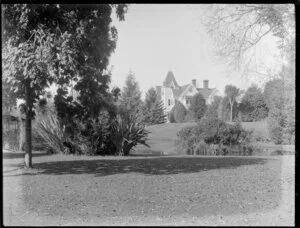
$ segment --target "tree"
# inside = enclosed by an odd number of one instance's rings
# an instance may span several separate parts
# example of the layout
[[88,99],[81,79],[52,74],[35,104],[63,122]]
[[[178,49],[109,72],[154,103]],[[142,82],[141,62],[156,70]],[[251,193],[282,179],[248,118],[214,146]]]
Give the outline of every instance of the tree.
[[209,105],[208,106],[206,110],[205,115],[208,118],[213,118],[218,119],[216,118],[221,118],[221,114],[219,114],[219,111],[222,100],[222,97],[218,96],[215,96],[213,102]]
[[207,107],[206,106],[206,102],[202,94],[201,93],[197,93],[192,97],[191,104],[189,108],[189,112],[190,110],[194,117],[194,119],[199,121],[204,115]]
[[185,118],[186,114],[187,116],[187,111],[183,104],[180,101],[176,100],[174,106],[170,112],[169,116],[170,122],[173,122],[180,123],[184,122]]
[[227,85],[225,88],[225,92],[226,98],[228,101],[230,105],[230,122],[232,122],[233,118],[233,106],[236,102],[236,98],[239,96],[240,92],[240,90],[236,87],[232,85]]
[[217,56],[226,62],[232,69],[240,71],[243,64],[244,66],[243,72],[246,73],[250,71],[255,72],[254,60],[256,48],[268,34],[270,34],[276,37],[278,42],[278,48],[281,50],[285,49],[289,42],[295,35],[295,21],[294,6],[291,4],[231,4],[229,5],[219,4],[207,6],[207,12],[209,12],[204,21],[210,35],[214,40],[217,47]]
[[[17,4],[3,5],[2,11],[4,16],[3,45],[2,54],[3,60],[2,64],[3,72],[3,77],[10,86],[10,93],[14,93],[17,98],[26,100],[22,108],[26,115],[26,128],[25,167],[32,167],[32,161],[31,154],[32,148],[31,131],[31,121],[34,117],[34,105],[44,93],[46,88],[52,83],[56,83],[60,86],[59,97],[64,95],[65,88],[71,80],[78,81],[78,88],[87,83],[89,85],[96,80],[100,85],[102,82],[104,89],[106,86],[107,77],[102,76],[103,72],[108,63],[109,54],[114,50],[117,33],[115,28],[110,26],[112,7],[115,7],[119,19],[124,19],[124,13],[127,9],[127,5],[78,5],[42,4],[38,5]],[[81,102],[86,102],[83,95]],[[83,75],[90,75],[90,77],[83,77]],[[98,77],[91,77],[97,74]],[[82,93],[85,93],[82,88]]]
[[268,113],[268,109],[262,92],[256,85],[252,85],[246,90],[245,94],[242,99],[241,103],[239,106],[240,111],[242,112],[244,122],[245,121],[256,121],[261,120],[267,117]]
[[123,113],[123,117],[125,118],[129,118],[130,120],[130,116],[134,116],[134,115],[138,114],[138,117],[141,118],[142,112],[141,108],[142,106],[141,93],[138,82],[135,79],[134,73],[130,71],[126,79],[125,84],[122,91],[121,92],[121,108]]
[[145,100],[144,105],[144,122],[149,125],[160,124],[165,123],[166,121],[166,116],[164,113],[164,109],[162,101],[159,98],[154,88],[152,87],[147,91]]
[[284,80],[283,77],[294,77],[287,74],[289,73],[294,74],[292,69],[288,70],[287,71],[285,67],[280,74],[281,78],[274,79],[266,83],[264,90],[264,95],[269,111],[268,118],[268,122],[270,134],[275,143],[281,143],[294,144],[295,136],[295,89],[294,82],[290,82],[289,80]]

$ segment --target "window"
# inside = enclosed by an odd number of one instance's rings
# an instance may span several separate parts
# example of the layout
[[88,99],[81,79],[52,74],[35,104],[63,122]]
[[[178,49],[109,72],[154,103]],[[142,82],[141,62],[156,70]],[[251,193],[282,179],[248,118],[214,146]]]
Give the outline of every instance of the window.
[[168,99],[168,104],[170,107],[171,103],[171,99]]
[[188,101],[190,100],[186,99],[186,104],[190,103]]

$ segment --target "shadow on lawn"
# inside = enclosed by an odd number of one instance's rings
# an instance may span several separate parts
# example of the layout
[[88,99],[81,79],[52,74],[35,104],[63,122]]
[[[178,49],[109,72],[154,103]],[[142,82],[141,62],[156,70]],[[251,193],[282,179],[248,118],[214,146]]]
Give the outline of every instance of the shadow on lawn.
[[[24,158],[25,154],[25,152],[14,152],[11,151],[7,152],[3,152],[3,159],[13,159]],[[32,156],[35,157],[45,156],[49,155],[48,153],[44,152],[41,152],[37,153],[33,153]]]
[[52,175],[77,174],[93,174],[97,176],[105,176],[117,174],[124,174],[133,172],[148,175],[164,175],[184,173],[193,173],[216,169],[230,169],[245,165],[265,164],[270,159],[262,158],[224,157],[220,158],[204,157],[151,157],[145,158],[108,159],[86,160],[60,161],[39,163],[34,164],[34,168],[38,171],[34,173],[25,173],[22,175],[37,175],[41,174]]

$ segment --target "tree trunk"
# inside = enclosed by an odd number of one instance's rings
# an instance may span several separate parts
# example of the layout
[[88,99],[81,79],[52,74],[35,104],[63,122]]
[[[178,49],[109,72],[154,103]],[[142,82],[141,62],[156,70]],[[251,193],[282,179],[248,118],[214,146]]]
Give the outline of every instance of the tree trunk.
[[231,106],[230,115],[230,121],[232,124],[232,121],[233,117],[232,119],[233,111],[233,102],[230,102],[230,108]]
[[25,129],[24,122],[22,120],[21,114],[20,112],[19,119],[19,152],[20,152],[24,151],[25,137]]
[[25,135],[26,139],[25,148],[25,167],[28,168],[32,168],[32,139],[31,135],[32,131],[31,120],[31,115],[30,113],[26,113],[25,128]]
[[32,168],[32,105],[33,107],[30,91],[30,82],[28,79],[26,89],[26,109],[25,128],[25,167],[28,168]]

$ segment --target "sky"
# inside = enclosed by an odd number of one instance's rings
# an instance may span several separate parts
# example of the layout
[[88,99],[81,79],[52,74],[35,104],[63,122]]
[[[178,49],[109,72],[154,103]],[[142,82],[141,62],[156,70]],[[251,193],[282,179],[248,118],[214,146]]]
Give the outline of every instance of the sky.
[[[118,29],[118,38],[116,50],[111,56],[109,68],[112,70],[112,86],[117,86],[123,88],[126,77],[131,70],[134,74],[136,79],[144,96],[148,89],[162,84],[169,70],[173,72],[176,79],[179,85],[184,85],[190,83],[192,79],[196,79],[200,88],[204,79],[209,80],[209,87],[218,89],[222,95],[225,85],[232,84],[244,89],[254,83],[260,84],[267,79],[260,77],[254,75],[246,79],[236,72],[228,72],[227,66],[216,61],[214,45],[201,22],[201,17],[204,13],[204,5],[168,4],[131,4],[125,17],[125,21],[119,22],[115,16],[113,18],[113,25]],[[269,36],[259,49],[260,55],[266,60],[266,56],[270,56],[277,53],[275,40]],[[271,57],[265,64],[277,66]]]

